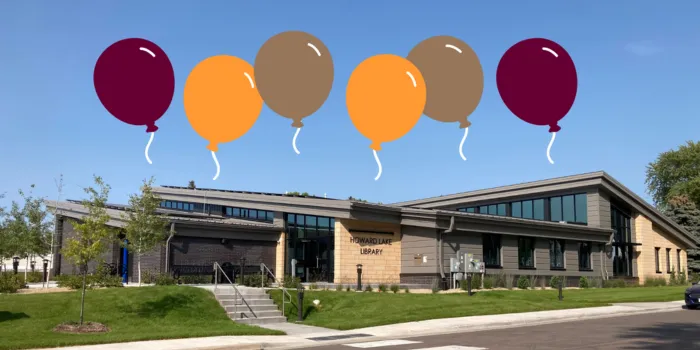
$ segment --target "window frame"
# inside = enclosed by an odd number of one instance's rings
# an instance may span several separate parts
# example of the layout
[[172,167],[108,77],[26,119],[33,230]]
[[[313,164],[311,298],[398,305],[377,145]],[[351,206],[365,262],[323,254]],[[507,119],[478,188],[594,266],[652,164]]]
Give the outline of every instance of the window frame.
[[[536,264],[535,247],[536,241],[534,237],[530,237],[520,236],[518,239],[518,269],[532,270],[536,269]],[[527,248],[521,247],[521,242],[523,243],[527,242],[531,243],[529,249],[531,257],[531,265],[527,265],[523,264],[523,258],[520,254]]]
[[660,247],[655,247],[655,263],[656,273],[660,274],[662,273],[660,263]]
[[[590,242],[579,242],[578,247],[578,265],[579,271],[593,271],[592,266],[592,250],[593,244]],[[587,259],[587,266],[583,266],[581,257],[582,257],[581,253],[583,245],[587,245],[587,253],[586,251]]]
[[[502,268],[502,236],[497,234],[482,234],[482,249],[483,259],[486,268]],[[497,263],[495,264],[488,264],[487,253],[487,239],[492,240],[497,239],[496,257]],[[491,244],[488,245],[490,248]]]
[[[550,239],[549,242],[550,266],[550,270],[566,271],[566,262],[565,258],[566,248],[566,241],[562,239]],[[556,243],[559,243],[560,250],[559,254],[561,255],[561,266],[555,266],[554,264],[556,256],[552,256],[553,250],[556,250]],[[553,252],[556,254],[556,251]]]
[[[549,217],[546,219],[552,222],[564,222],[572,224],[584,225],[588,225],[587,193],[574,193],[572,194],[568,194],[553,196],[548,198],[549,212]],[[564,206],[566,196],[567,200],[570,196],[572,202],[571,207],[573,211],[573,220],[566,220]],[[585,205],[581,205],[582,209],[579,208],[579,204],[577,199],[582,197],[585,201]],[[558,206],[555,216],[554,212],[555,212],[553,206],[559,205]],[[584,218],[578,218],[580,213]],[[560,220],[554,220],[556,216]]]
[[671,256],[671,248],[666,248],[666,257],[667,273],[669,273],[669,275],[672,271]]
[[680,273],[682,269],[681,262],[681,249],[677,249],[677,272]]

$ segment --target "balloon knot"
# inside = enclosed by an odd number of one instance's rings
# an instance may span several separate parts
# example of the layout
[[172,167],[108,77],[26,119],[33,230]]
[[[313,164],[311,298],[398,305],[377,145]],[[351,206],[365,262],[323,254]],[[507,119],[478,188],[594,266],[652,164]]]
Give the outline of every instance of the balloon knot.
[[561,127],[556,124],[552,124],[554,125],[550,125],[549,133],[550,131],[550,133],[555,132],[559,132],[561,129]]
[[294,121],[291,126],[296,128],[300,128],[304,126],[304,124],[300,121],[302,120],[294,120]]
[[467,128],[471,126],[471,122],[465,119],[465,120],[460,122],[460,124],[459,128],[462,129]]
[[149,124],[151,125],[147,125],[147,129],[146,132],[149,133],[154,132],[158,130],[158,127],[154,124]]
[[217,152],[218,150],[218,146],[217,144],[212,142],[213,143],[211,143],[207,146],[207,150],[208,149],[213,152]]
[[381,144],[378,142],[373,142],[369,147],[375,151],[381,151]]

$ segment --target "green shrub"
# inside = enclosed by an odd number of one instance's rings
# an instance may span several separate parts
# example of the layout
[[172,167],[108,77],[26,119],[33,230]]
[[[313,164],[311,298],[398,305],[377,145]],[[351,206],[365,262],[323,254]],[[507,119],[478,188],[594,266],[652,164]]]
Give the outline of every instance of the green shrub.
[[404,293],[408,294],[409,292],[410,294],[410,290],[407,286],[404,290]]
[[398,292],[400,289],[399,285],[395,284],[392,284],[390,287],[390,289],[394,294],[398,293]]
[[26,287],[23,277],[24,276],[20,277],[20,275],[16,275],[12,272],[13,273],[0,273],[0,293],[16,293],[18,290]]
[[493,276],[494,280],[493,281],[493,288],[506,288],[506,276],[505,272],[501,271],[499,273]]
[[494,286],[494,278],[490,276],[486,276],[484,279],[483,283],[484,289],[492,289]]
[[665,286],[668,284],[666,279],[663,277],[649,277],[645,279],[644,283],[644,287],[654,287]]
[[482,275],[480,274],[474,274],[472,278],[472,289],[481,289],[482,281]]
[[674,286],[675,285],[679,285],[677,278],[678,278],[679,274],[678,275],[672,267],[670,274],[669,272],[669,276],[668,285]]
[[350,292],[351,291],[351,287],[349,286],[346,287],[346,292]]
[[[178,277],[181,284],[192,284],[194,285],[199,284],[207,284],[211,283],[212,279],[212,275],[182,275]],[[249,281],[249,277],[253,276],[245,276],[246,281]],[[257,275],[258,283],[261,276]],[[225,282],[228,283],[228,281]]]
[[517,283],[517,287],[520,289],[528,289],[530,286],[530,281],[528,277],[524,275],[521,275],[518,279]]
[[379,292],[386,293],[388,290],[388,288],[386,284],[379,284],[378,288]]
[[688,284],[687,275],[686,273],[682,268],[677,276],[677,281],[678,285],[686,285]]
[[510,289],[512,289],[514,286],[514,276],[510,274],[504,274],[504,278],[505,278],[504,282],[505,284],[505,288]]
[[122,278],[118,275],[112,275],[111,272],[105,264],[99,264],[94,274],[90,276],[89,280],[92,287],[110,288],[117,287],[123,287]]
[[627,287],[627,285],[624,280],[620,279],[610,279],[608,280],[604,280],[603,283],[603,288],[623,288]]
[[590,287],[597,288],[603,288],[603,279],[600,277],[593,277],[589,278],[589,283]]
[[158,286],[174,285],[177,284],[177,280],[168,274],[158,274],[153,277],[153,283]]
[[529,279],[529,287],[532,288],[536,288],[539,280],[540,280],[539,276],[535,274],[531,275],[530,275],[528,279]]
[[318,289],[318,285],[315,283],[311,283],[309,287],[310,290],[314,290]]
[[579,287],[582,288],[588,288],[590,287],[590,283],[588,278],[585,276],[581,276],[579,280]]
[[35,271],[33,272],[28,272],[26,282],[29,283],[41,283],[43,280],[43,272]]
[[293,277],[290,275],[285,275],[282,282],[285,289],[286,288],[291,288],[295,289],[299,287],[301,284],[301,279],[298,277]]
[[563,281],[561,277],[559,276],[552,276],[550,280],[550,284],[549,284],[551,288],[558,289],[560,281],[563,283]]
[[[55,278],[58,286],[64,288],[74,289],[75,290],[82,289],[83,277],[82,275],[73,275],[63,274],[65,275],[60,275]],[[92,287],[92,276],[86,276],[86,288],[89,289]]]
[[339,284],[339,285],[336,286],[336,291],[340,292],[341,291],[343,290],[343,286]]
[[366,285],[365,289],[363,290],[366,292],[372,292],[373,290],[373,289],[370,285]]

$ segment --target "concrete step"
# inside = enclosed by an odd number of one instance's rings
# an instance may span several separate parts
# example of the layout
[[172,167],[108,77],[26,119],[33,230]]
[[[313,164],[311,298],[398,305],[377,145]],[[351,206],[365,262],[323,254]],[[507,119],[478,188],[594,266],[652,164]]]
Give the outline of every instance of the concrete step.
[[269,298],[263,299],[250,299],[246,298],[245,303],[240,299],[229,298],[231,299],[225,298],[227,299],[218,299],[222,306],[227,307],[225,306],[241,305],[245,306],[246,303],[251,306],[256,305],[275,305],[273,300]]
[[244,324],[253,325],[259,325],[279,323],[284,323],[287,321],[285,317],[281,316],[275,316],[271,317],[253,318],[234,319],[235,322]]
[[[279,309],[277,305],[271,304],[273,305],[250,305],[250,306],[256,313],[259,311],[278,311]],[[223,306],[228,313],[229,312],[248,311],[249,309],[247,306],[243,305],[231,305],[227,306]]]
[[248,318],[264,318],[269,317],[282,316],[282,312],[278,310],[260,311],[254,309],[252,313],[250,310],[235,312],[229,312],[228,314],[231,319],[236,320]]
[[233,291],[228,290],[224,291],[220,290],[215,293],[216,296],[229,296],[234,297],[232,296],[237,295],[241,296],[241,295],[246,298],[248,297],[259,296],[270,296],[264,291],[260,290],[246,291],[248,290],[240,291],[240,293],[236,293]]

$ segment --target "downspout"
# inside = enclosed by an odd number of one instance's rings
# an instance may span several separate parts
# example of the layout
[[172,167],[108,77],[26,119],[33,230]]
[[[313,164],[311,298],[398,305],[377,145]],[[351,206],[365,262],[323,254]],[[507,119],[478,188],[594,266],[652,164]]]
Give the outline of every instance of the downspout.
[[175,223],[173,222],[170,227],[170,234],[167,240],[166,241],[166,246],[165,267],[165,271],[166,275],[169,271],[170,255],[170,242],[173,237],[174,237],[175,233]]
[[455,224],[455,217],[451,215],[450,224],[448,229],[440,233],[438,237],[438,254],[439,252],[438,260],[438,264],[440,271],[441,278],[445,279],[444,267],[444,263],[443,259],[444,257],[444,253],[443,234],[450,233],[454,232]]

